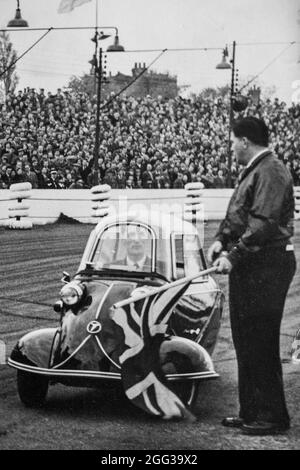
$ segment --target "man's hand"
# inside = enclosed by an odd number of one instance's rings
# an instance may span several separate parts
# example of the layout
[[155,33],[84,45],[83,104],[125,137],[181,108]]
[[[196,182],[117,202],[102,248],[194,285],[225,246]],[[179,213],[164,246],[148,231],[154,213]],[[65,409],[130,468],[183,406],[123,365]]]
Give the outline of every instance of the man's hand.
[[216,241],[209,247],[207,255],[208,261],[211,265],[213,262],[216,258],[221,252],[223,247],[220,241]]
[[217,267],[216,273],[223,274],[228,274],[230,273],[232,269],[232,265],[231,263],[226,256],[220,256],[213,264],[213,266]]

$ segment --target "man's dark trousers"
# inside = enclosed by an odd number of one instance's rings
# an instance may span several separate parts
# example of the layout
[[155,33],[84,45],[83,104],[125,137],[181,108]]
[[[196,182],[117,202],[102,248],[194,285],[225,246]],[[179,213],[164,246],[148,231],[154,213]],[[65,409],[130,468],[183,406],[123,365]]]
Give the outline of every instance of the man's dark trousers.
[[255,421],[262,421],[275,423],[285,426],[289,426],[289,418],[284,395],[280,354],[280,328],[286,296],[296,268],[295,256],[293,251],[286,251],[285,247],[264,249],[250,254],[232,270],[229,280],[229,291],[230,311],[232,335],[237,357],[238,365],[240,416],[247,423]]

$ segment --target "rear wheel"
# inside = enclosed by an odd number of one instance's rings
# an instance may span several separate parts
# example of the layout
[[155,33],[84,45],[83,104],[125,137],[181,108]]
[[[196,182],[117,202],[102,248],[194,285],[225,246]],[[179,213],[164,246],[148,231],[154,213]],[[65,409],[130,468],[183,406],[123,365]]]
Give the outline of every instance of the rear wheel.
[[169,386],[174,393],[180,398],[184,405],[191,409],[195,406],[198,396],[199,382],[194,380],[187,380],[184,381],[169,382]]
[[18,390],[19,396],[23,404],[29,407],[38,407],[42,406],[45,401],[48,389],[49,382],[48,378],[41,375],[27,372],[26,371],[18,370],[17,373],[17,380]]

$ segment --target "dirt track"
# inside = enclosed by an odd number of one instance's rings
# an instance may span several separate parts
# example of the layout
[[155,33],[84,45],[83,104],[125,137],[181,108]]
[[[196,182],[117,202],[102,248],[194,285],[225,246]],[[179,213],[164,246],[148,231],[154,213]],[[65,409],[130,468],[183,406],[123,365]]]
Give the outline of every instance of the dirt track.
[[[228,430],[219,425],[224,416],[236,413],[237,402],[236,391],[236,366],[226,307],[219,342],[213,357],[216,369],[222,375],[219,380],[202,384],[195,412],[198,419],[196,423],[167,422],[154,420],[135,409],[125,400],[104,396],[99,391],[55,386],[50,388],[47,403],[43,409],[38,410],[26,409],[20,402],[16,390],[15,371],[4,365],[0,365],[0,449],[93,449],[97,450],[124,449],[186,450],[211,449],[300,449],[300,400],[299,381],[300,367],[289,363],[289,352],[293,335],[300,322],[298,313],[300,300],[300,277],[298,269],[291,288],[286,306],[281,338],[284,377],[287,401],[292,420],[292,428],[287,435],[275,437],[243,437],[238,430]],[[19,337],[29,330],[56,324],[56,315],[50,306],[56,300],[61,285],[60,280],[63,270],[75,273],[92,225],[54,225],[27,231],[8,231],[0,229],[1,288],[0,295],[0,338],[6,342],[8,354]],[[300,222],[297,223],[295,240],[297,259],[300,267]],[[210,243],[216,225],[212,222],[206,228],[206,246]],[[221,284],[226,288],[226,277],[220,277]]]

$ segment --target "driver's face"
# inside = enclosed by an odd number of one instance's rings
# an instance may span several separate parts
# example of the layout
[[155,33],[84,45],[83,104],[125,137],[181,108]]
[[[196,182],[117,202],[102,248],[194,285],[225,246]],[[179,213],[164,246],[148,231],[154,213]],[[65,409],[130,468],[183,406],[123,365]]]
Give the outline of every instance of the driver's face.
[[146,238],[144,233],[142,232],[137,229],[135,230],[131,230],[128,232],[127,247],[127,252],[128,256],[137,257],[143,257],[145,253]]

